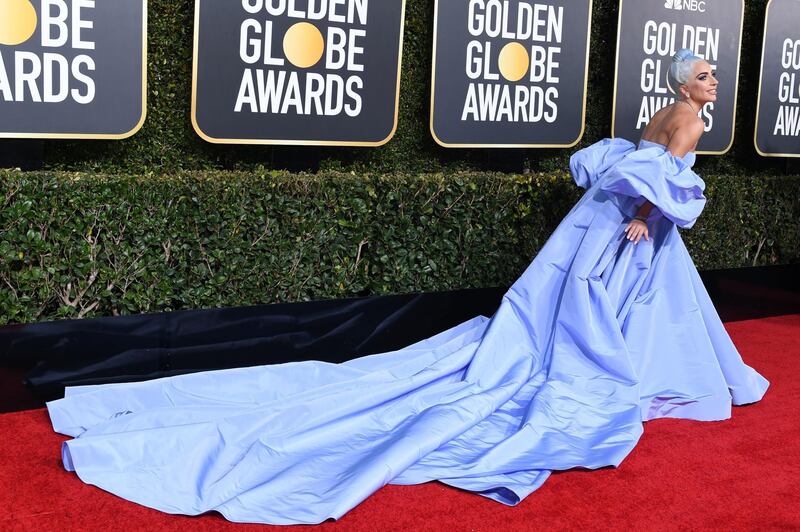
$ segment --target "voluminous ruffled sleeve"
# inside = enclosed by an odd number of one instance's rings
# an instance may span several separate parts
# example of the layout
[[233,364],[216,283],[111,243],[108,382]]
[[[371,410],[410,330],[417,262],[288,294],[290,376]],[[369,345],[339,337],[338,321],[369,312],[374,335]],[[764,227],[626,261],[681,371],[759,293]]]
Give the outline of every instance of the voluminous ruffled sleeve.
[[608,193],[618,194],[634,198],[644,197],[656,206],[664,216],[682,228],[691,228],[703,210],[707,199],[703,194],[705,183],[683,159],[672,155],[669,151],[656,147],[638,149],[625,156],[607,172],[600,184],[600,189]]
[[630,141],[620,138],[606,138],[574,153],[570,159],[570,168],[573,178],[578,186],[587,189],[594,185],[607,170],[615,165],[630,153],[636,150],[636,146]]

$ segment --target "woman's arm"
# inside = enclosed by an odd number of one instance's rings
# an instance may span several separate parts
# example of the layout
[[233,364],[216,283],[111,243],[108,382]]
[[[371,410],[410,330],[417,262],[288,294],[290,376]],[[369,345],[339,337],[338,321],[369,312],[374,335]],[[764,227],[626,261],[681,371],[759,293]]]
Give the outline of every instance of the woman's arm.
[[[682,157],[694,148],[704,131],[704,121],[692,115],[692,119],[676,129],[669,141],[667,148],[673,156]],[[636,212],[636,216],[640,216],[647,217],[654,206],[649,200],[646,200]]]
[[680,157],[684,157],[687,153],[695,148],[700,138],[704,131],[705,126],[703,120],[693,115],[691,120],[684,123],[676,129],[670,138],[667,148],[673,156]]
[[[704,131],[705,126],[703,120],[691,113],[688,113],[686,119],[681,122],[679,126],[675,129],[668,142],[667,149],[673,156],[680,157],[684,157],[687,153],[695,148],[700,138]],[[626,238],[636,244],[643,237],[649,241],[649,233],[647,225],[644,221],[637,219],[632,219],[625,228]],[[637,211],[636,216],[640,216],[647,217],[654,205],[647,199]]]
[[636,216],[648,217],[654,205],[647,199],[640,207],[636,212]]

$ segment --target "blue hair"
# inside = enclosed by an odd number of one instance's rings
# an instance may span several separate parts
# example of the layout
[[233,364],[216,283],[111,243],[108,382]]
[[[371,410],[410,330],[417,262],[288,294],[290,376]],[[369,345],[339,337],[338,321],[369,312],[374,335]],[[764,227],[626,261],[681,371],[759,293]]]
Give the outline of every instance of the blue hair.
[[692,72],[694,63],[704,59],[695,55],[693,51],[687,48],[682,48],[676,52],[672,58],[672,62],[667,73],[667,85],[669,90],[674,94],[679,94],[679,87],[687,82]]

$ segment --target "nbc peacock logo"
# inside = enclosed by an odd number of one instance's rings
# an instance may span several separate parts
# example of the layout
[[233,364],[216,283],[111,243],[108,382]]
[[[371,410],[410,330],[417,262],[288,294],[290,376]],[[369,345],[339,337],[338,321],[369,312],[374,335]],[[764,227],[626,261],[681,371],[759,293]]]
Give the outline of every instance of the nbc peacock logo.
[[706,10],[706,0],[666,0],[664,6],[667,9],[682,11],[699,12],[704,13]]

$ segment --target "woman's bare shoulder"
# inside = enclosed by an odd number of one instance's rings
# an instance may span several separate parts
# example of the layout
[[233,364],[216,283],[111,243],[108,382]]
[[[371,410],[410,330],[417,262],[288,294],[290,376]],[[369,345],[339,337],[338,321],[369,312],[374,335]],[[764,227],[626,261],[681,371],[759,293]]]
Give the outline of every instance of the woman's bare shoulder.
[[669,140],[667,146],[671,153],[676,156],[682,157],[687,153],[694,150],[705,129],[705,124],[703,120],[690,111],[677,119],[673,125]]
[[703,120],[691,109],[682,106],[679,112],[675,114],[671,127],[671,138],[676,134],[685,135],[690,134],[699,136],[703,131],[705,124]]
[[687,126],[696,127],[691,124],[703,124],[702,119],[688,106],[675,103],[671,107],[669,115],[664,118],[663,125],[663,129],[667,130],[670,134],[676,130]]
[[660,143],[666,145],[669,141],[675,129],[684,121],[690,118],[687,112],[692,113],[689,109],[682,109],[683,106],[674,103],[662,108],[653,115],[642,133],[642,138],[648,140]]
[[653,141],[675,149],[671,149],[672,153],[677,155],[674,150],[679,150],[681,156],[694,148],[704,130],[704,122],[693,111],[689,106],[679,104],[679,101],[661,109],[653,116],[642,134],[643,139]]

